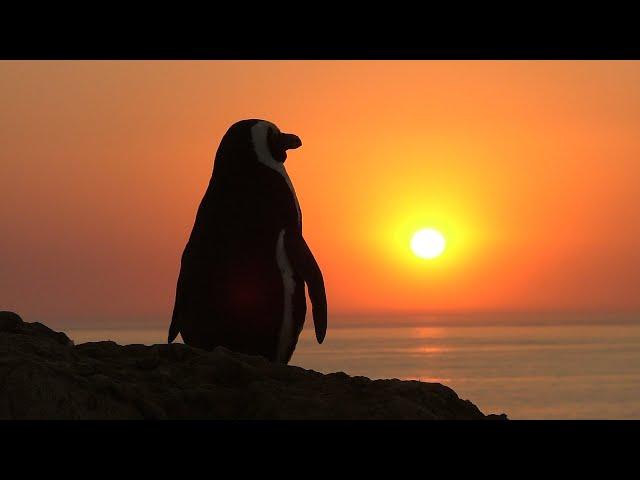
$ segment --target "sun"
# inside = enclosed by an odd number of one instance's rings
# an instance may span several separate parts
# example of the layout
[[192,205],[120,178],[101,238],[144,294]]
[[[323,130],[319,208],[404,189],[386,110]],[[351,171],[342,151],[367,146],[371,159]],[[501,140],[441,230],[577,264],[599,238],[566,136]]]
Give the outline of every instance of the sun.
[[441,255],[445,249],[446,243],[444,236],[437,230],[430,228],[426,228],[418,231],[414,234],[411,240],[411,248],[415,255],[421,258],[428,259],[432,259]]

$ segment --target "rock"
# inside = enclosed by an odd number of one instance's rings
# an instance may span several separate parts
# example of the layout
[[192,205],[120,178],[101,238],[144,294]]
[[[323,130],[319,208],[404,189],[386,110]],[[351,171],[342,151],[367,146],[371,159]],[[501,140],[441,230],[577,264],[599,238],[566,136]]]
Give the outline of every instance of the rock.
[[506,414],[502,413],[503,414],[490,414],[485,417],[489,420],[506,420],[508,419]]
[[0,311],[0,332],[14,332],[23,322],[20,316],[13,312],[7,311]]
[[471,402],[459,398],[453,390],[440,384],[397,380],[371,380],[365,377],[351,377],[343,372],[325,375],[298,367],[274,364],[261,357],[241,354],[219,347],[210,352],[179,344],[146,346],[142,345],[121,346],[111,341],[86,343],[75,346],[64,333],[56,332],[41,324],[23,322],[16,313],[0,311],[0,419],[507,419],[504,414],[486,416]]
[[61,344],[62,345],[73,345],[73,343],[63,332],[56,332],[48,327],[38,322],[30,323],[24,322],[19,315],[13,312],[1,311],[0,314],[0,332],[6,332],[23,334],[28,335],[35,335],[41,337],[48,337]]

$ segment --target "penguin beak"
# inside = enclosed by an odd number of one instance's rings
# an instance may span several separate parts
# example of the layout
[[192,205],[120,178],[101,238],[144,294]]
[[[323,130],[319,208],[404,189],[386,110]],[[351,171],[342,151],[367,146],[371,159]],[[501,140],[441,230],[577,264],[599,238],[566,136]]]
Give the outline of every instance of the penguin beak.
[[302,143],[299,137],[293,134],[285,133],[280,133],[280,143],[283,149],[283,150],[296,149],[302,146]]

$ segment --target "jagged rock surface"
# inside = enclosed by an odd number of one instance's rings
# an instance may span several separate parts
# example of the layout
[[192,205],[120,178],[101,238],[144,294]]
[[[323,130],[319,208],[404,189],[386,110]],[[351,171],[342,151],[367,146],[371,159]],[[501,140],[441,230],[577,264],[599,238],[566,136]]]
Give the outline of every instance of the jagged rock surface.
[[54,331],[39,323],[26,323],[14,312],[0,312],[0,419],[472,419],[501,418],[505,416],[486,416],[471,402],[460,399],[453,390],[440,384],[397,380],[373,380],[363,377],[351,377],[341,372],[326,375],[297,367],[274,364],[261,357],[239,354],[220,347],[210,352],[180,344],[162,345],[119,345],[111,341],[93,342],[76,345],[63,333]]

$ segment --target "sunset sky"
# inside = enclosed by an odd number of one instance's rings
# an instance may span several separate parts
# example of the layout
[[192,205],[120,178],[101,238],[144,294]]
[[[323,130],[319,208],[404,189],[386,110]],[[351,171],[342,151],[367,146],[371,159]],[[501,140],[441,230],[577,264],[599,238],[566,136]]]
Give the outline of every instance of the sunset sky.
[[[109,325],[129,322],[169,324],[182,252],[211,173],[214,156],[222,135],[233,122],[246,118],[264,118],[301,137],[304,147],[290,153],[286,166],[298,195],[304,218],[304,234],[324,272],[330,315],[378,312],[394,313],[519,310],[640,311],[640,61],[153,61],[0,62],[0,310],[15,310],[29,321]],[[411,234],[426,226],[441,231],[448,244],[442,256],[429,260],[417,258],[410,249]]]

